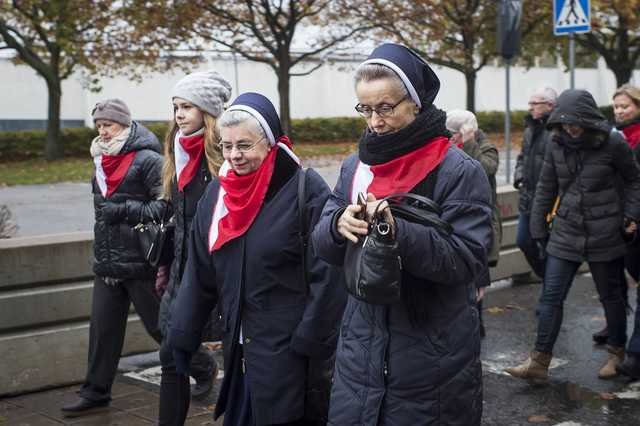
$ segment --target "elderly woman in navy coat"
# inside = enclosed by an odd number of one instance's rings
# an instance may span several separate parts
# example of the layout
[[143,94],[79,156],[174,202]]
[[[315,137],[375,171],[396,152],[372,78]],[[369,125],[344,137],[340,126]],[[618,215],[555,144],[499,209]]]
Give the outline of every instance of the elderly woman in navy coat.
[[[216,303],[221,305],[224,318],[223,338],[225,374],[215,412],[216,418],[224,413],[224,425],[312,424],[311,401],[305,406],[305,389],[312,390],[309,381],[316,381],[314,373],[324,373],[312,367],[332,358],[337,337],[337,329],[346,298],[336,270],[304,248],[300,218],[309,232],[316,223],[330,191],[320,176],[312,170],[303,173],[288,138],[284,136],[275,109],[268,99],[256,93],[244,93],[219,119],[222,152],[225,159],[218,180],[212,182],[200,201],[192,226],[188,261],[174,310],[168,338],[179,368],[185,369],[190,354],[198,348],[202,329]],[[300,179],[304,179],[304,205],[302,213],[298,208]],[[330,385],[330,375],[325,375],[327,390]]]
[[322,259],[337,265],[342,264],[346,247],[368,232],[368,222],[355,216],[362,209],[356,202],[358,192],[368,193],[366,216],[369,221],[380,198],[395,192],[412,192],[431,197],[443,210],[441,218],[453,226],[452,234],[444,235],[433,228],[392,217],[400,249],[403,269],[401,302],[390,305],[373,305],[349,296],[342,323],[337,353],[329,416],[331,425],[480,425],[482,409],[479,321],[476,305],[474,279],[487,268],[487,249],[491,240],[491,192],[487,178],[480,164],[449,143],[445,126],[446,114],[432,105],[440,86],[436,75],[424,61],[404,46],[386,43],[375,49],[356,71],[355,85],[358,102],[355,109],[366,119],[368,127],[360,138],[358,153],[347,158],[343,163],[338,182],[312,235],[313,248]]

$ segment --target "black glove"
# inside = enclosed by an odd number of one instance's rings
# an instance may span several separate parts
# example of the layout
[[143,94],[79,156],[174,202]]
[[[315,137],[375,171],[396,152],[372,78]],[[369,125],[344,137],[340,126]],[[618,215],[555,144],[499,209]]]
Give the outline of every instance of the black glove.
[[173,355],[177,374],[188,375],[190,371],[190,367],[192,355],[191,353],[178,349],[173,349]]
[[102,216],[105,222],[109,224],[120,222],[126,217],[126,203],[105,202],[102,208]]
[[538,250],[538,256],[540,260],[545,260],[547,256],[546,248],[547,240],[545,239],[536,239],[535,242],[536,246]]

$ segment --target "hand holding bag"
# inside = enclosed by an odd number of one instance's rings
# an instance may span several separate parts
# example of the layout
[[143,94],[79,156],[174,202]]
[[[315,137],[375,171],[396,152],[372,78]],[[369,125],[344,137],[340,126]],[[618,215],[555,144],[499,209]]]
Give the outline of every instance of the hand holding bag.
[[154,221],[147,223],[138,223],[134,228],[137,232],[138,240],[142,254],[150,265],[154,268],[158,268],[161,265],[167,265],[173,256],[173,236],[174,226],[172,222],[166,220],[166,216],[169,209],[168,203],[165,208],[161,222],[159,224]]
[[[343,265],[348,293],[358,299],[372,304],[383,305],[395,304],[401,300],[402,266],[399,244],[396,239],[395,230],[376,209],[369,229],[369,233],[362,241],[355,244],[348,242]],[[386,197],[381,201],[387,201],[392,215],[412,222],[434,227],[444,233],[451,233],[453,227],[440,219],[441,210],[437,204],[428,198],[416,194],[406,193],[397,193]]]

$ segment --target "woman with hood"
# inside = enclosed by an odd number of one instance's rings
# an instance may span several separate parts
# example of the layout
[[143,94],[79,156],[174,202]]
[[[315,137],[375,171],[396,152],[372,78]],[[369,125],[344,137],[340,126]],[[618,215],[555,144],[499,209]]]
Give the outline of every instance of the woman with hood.
[[111,390],[123,345],[131,301],[148,332],[159,344],[161,338],[158,325],[159,300],[154,290],[156,270],[149,265],[140,249],[135,225],[160,220],[167,207],[166,202],[162,200],[162,184],[161,173],[162,165],[161,146],[156,136],[138,122],[132,121],[128,106],[120,99],[109,99],[97,104],[92,112],[98,135],[91,144],[90,151],[95,163],[95,173],[92,182],[95,216],[93,270],[95,274],[89,335],[89,355],[86,379],[79,393],[79,400],[62,408],[63,414],[68,417],[84,415],[107,409],[111,399]]
[[[479,322],[476,300],[475,278],[486,271],[488,248],[491,242],[491,189],[481,165],[451,145],[445,123],[447,115],[432,104],[440,88],[440,81],[427,63],[408,48],[395,44],[382,44],[357,69],[355,75],[356,109],[366,121],[367,127],[359,142],[358,152],[343,162],[337,184],[312,235],[315,254],[333,264],[343,265],[347,246],[358,243],[358,238],[367,234],[377,207],[383,210],[399,246],[402,268],[401,301],[386,305],[372,304],[349,295],[340,331],[329,417],[331,425],[380,425],[395,426],[437,424],[480,425],[482,412],[482,385]],[[394,216],[379,199],[396,192],[411,192],[433,199],[442,209],[441,219],[452,226],[451,234],[441,233],[435,228]],[[366,194],[366,207],[357,202],[359,193]]]
[[[547,147],[544,163],[533,204],[530,228],[532,237],[546,258],[544,284],[537,308],[538,329],[534,349],[524,364],[505,370],[515,377],[543,381],[547,379],[553,348],[559,334],[563,316],[563,304],[581,262],[588,262],[606,317],[609,335],[607,340],[608,360],[598,373],[598,378],[607,379],[617,376],[616,366],[623,362],[626,339],[626,312],[622,292],[624,257],[626,252],[625,233],[631,232],[640,216],[640,171],[629,147],[620,133],[614,131],[599,110],[591,94],[583,90],[567,90],[560,95],[557,104],[546,125],[554,132],[551,144]],[[617,185],[617,176],[621,176],[624,192],[622,197]],[[547,217],[554,209],[556,213],[550,227],[547,221]]]
[[[156,289],[162,294],[159,323],[163,338],[160,350],[160,359],[162,367],[160,395],[159,426],[180,425],[184,424],[190,404],[190,396],[201,398],[211,390],[219,368],[212,352],[203,345],[199,346],[192,357],[190,372],[196,383],[191,391],[188,375],[177,373],[171,349],[168,345],[167,337],[173,305],[178,293],[187,258],[187,250],[191,225],[197,204],[212,178],[216,176],[223,161],[222,154],[218,145],[219,137],[216,127],[217,119],[223,112],[225,103],[229,101],[231,94],[231,86],[221,75],[214,71],[191,73],[181,79],[174,87],[171,94],[174,114],[165,142],[165,160],[163,170],[163,183],[165,198],[171,202],[174,212],[172,219],[174,226],[173,252],[174,256],[172,264],[159,267]],[[203,340],[209,339],[211,333],[209,325],[202,336]]]
[[224,426],[313,425],[325,423],[331,365],[340,317],[344,306],[344,289],[335,283],[340,280],[335,269],[313,255],[304,235],[314,227],[330,191],[321,177],[313,170],[303,171],[287,136],[283,134],[279,118],[271,101],[257,93],[243,93],[218,119],[221,151],[225,160],[216,179],[211,182],[200,201],[192,223],[188,257],[180,291],[174,304],[168,338],[178,371],[188,371],[189,359],[199,346],[202,330],[213,308],[220,305],[223,313],[223,340],[225,373],[214,414],[216,418],[224,414]]

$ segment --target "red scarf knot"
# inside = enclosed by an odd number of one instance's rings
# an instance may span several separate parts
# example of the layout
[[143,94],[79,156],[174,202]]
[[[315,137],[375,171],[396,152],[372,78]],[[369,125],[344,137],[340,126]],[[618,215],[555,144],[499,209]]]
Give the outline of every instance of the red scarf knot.
[[178,144],[174,144],[176,161],[176,173],[179,191],[184,193],[184,188],[193,180],[200,166],[204,153],[204,134],[200,133],[192,136],[178,136]]

